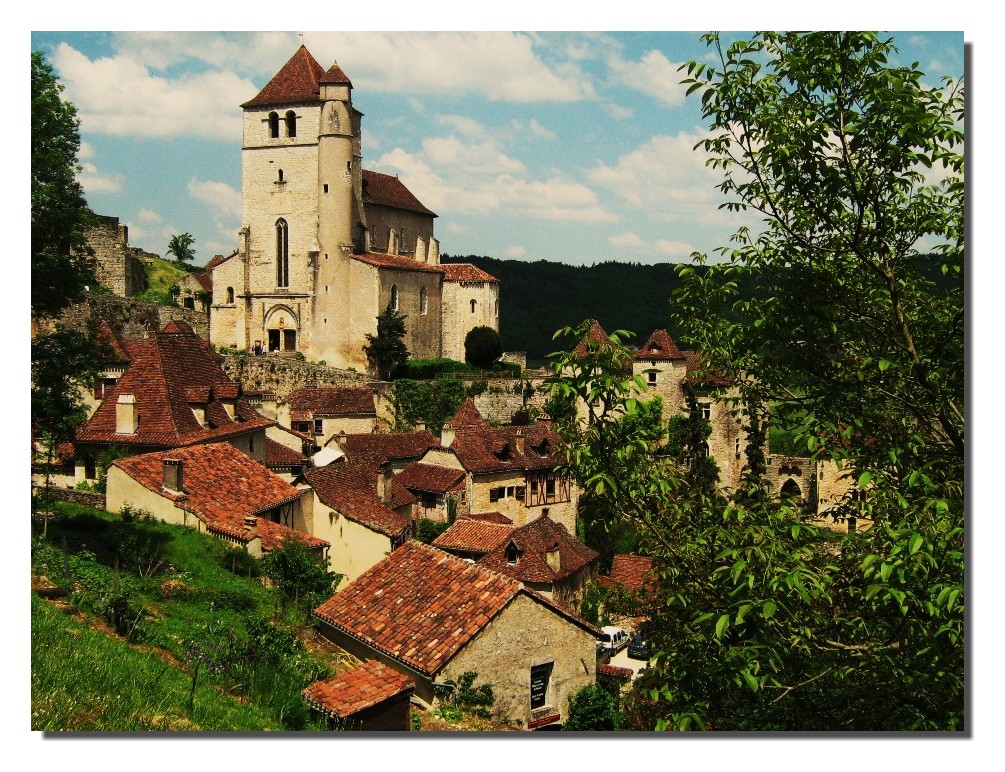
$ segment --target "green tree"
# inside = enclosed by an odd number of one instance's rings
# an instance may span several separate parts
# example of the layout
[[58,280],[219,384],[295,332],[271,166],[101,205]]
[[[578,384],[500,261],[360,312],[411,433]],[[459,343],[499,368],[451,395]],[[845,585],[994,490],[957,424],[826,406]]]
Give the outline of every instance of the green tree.
[[74,105],[61,97],[63,88],[41,51],[31,53],[31,125],[31,221],[32,259],[31,308],[33,317],[55,315],[67,305],[81,297],[86,286],[96,283],[93,271],[93,253],[86,240],[86,230],[94,224],[94,217],[87,207],[83,190],[76,177],[80,169],[77,158],[79,147],[79,121]]
[[367,344],[363,349],[377,377],[383,380],[390,380],[398,369],[408,361],[409,353],[404,338],[406,334],[405,321],[408,317],[393,309],[390,303],[377,318],[377,334],[366,334]]
[[563,731],[613,731],[619,729],[623,720],[617,709],[617,702],[613,696],[599,684],[591,684],[579,690],[569,698],[568,716],[563,726]]
[[465,340],[465,360],[474,366],[484,369],[489,369],[492,365],[503,353],[501,339],[498,332],[489,326],[478,326],[471,329],[467,334]]
[[283,540],[279,547],[267,553],[262,559],[262,573],[271,580],[279,592],[284,606],[290,600],[296,608],[312,607],[328,598],[342,577],[329,571],[330,558],[320,556],[309,549],[301,538],[289,534]]
[[[612,514],[638,524],[656,568],[658,601],[646,632],[655,651],[652,715],[657,727],[790,730],[962,729],[964,725],[963,444],[963,331],[962,86],[952,83],[929,87],[916,67],[891,67],[892,44],[868,33],[763,33],[725,47],[714,33],[705,37],[716,62],[688,63],[686,84],[700,95],[713,135],[703,146],[723,175],[730,208],[755,210],[765,217],[762,234],[740,229],[720,263],[703,271],[681,268],[684,286],[674,297],[689,345],[703,351],[714,371],[733,376],[746,404],[772,405],[772,420],[797,424],[813,457],[843,460],[856,470],[873,528],[841,535],[811,524],[786,503],[740,496],[733,501],[692,488],[669,464],[658,463],[628,436],[620,449],[594,441],[607,430],[578,431],[570,445],[570,467],[586,488],[607,498]],[[591,365],[572,370],[573,356],[559,362],[568,392],[592,397],[611,417],[631,409],[631,383],[615,375],[618,352],[598,351]],[[754,278],[770,290],[755,303],[737,299],[737,285]],[[604,378],[585,377],[600,363]],[[731,307],[729,318],[713,311]]]
[[173,255],[178,263],[189,263],[193,261],[195,257],[195,251],[194,247],[195,239],[191,234],[187,233],[172,235],[169,240],[167,249],[167,253]]

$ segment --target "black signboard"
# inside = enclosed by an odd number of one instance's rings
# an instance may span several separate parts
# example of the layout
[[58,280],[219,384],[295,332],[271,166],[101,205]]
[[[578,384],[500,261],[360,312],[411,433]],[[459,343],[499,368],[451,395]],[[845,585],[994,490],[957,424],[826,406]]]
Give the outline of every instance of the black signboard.
[[548,686],[553,665],[548,662],[548,664],[533,666],[531,669],[531,709],[542,707],[547,703]]

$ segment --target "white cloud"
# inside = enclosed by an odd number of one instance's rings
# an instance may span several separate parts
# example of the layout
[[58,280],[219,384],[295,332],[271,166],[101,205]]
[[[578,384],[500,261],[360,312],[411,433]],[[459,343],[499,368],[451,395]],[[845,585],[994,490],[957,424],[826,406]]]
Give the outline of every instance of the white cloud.
[[630,232],[626,232],[621,234],[612,236],[608,238],[608,242],[613,246],[618,248],[625,249],[639,250],[645,248],[645,243],[637,234]]
[[187,188],[189,195],[206,206],[213,218],[219,233],[224,236],[230,236],[237,231],[240,222],[241,202],[241,193],[225,183],[216,181],[203,181],[193,177],[188,183]]
[[492,141],[474,144],[465,144],[456,137],[451,137],[425,139],[422,144],[423,154],[431,165],[443,169],[454,167],[463,168],[467,174],[518,174],[525,171],[524,165],[519,161],[511,158],[502,152],[497,144]]
[[83,163],[77,177],[87,195],[117,193],[122,189],[124,178],[122,174],[113,174],[107,175],[100,173],[95,165],[90,163]]
[[68,99],[76,105],[83,130],[91,133],[117,136],[150,137],[196,136],[239,142],[241,134],[241,116],[235,104],[254,95],[257,90],[253,83],[226,71],[183,75],[175,79],[152,75],[145,65],[127,55],[91,60],[64,42],[54,50],[52,62],[65,86]]
[[447,232],[454,235],[468,232],[471,230],[468,227],[455,222],[449,222],[445,228]]
[[481,123],[465,116],[452,114],[438,116],[435,121],[441,125],[448,127],[467,137],[482,137],[487,134],[485,126]]
[[506,248],[505,251],[506,256],[512,258],[523,258],[526,254],[526,250],[523,246],[513,245]]
[[94,146],[85,141],[81,141],[78,152],[78,160],[89,159],[95,157],[96,153]]
[[141,208],[136,215],[141,222],[158,223],[163,221],[161,216],[152,210]]
[[557,137],[556,133],[542,126],[537,120],[532,118],[529,125],[529,133],[534,137],[544,139],[553,140]]
[[640,61],[627,61],[615,55],[608,58],[608,65],[615,79],[627,87],[640,91],[664,104],[673,106],[681,104],[685,97],[686,89],[680,85],[681,75],[678,71],[679,64],[670,62],[663,53],[657,50],[651,50],[644,55]]
[[656,241],[654,245],[658,251],[662,254],[675,259],[681,259],[688,258],[696,250],[690,243],[661,239]]
[[632,118],[634,115],[634,111],[630,108],[619,105],[612,102],[602,104],[603,109],[613,118],[617,120],[626,120]]

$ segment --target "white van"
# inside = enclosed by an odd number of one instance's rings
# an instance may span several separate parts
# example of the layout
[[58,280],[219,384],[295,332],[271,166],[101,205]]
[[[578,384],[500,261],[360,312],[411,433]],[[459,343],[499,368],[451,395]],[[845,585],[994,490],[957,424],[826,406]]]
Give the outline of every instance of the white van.
[[601,628],[602,637],[598,640],[597,647],[598,656],[613,655],[627,646],[629,642],[629,637],[624,629],[616,626],[606,626]]

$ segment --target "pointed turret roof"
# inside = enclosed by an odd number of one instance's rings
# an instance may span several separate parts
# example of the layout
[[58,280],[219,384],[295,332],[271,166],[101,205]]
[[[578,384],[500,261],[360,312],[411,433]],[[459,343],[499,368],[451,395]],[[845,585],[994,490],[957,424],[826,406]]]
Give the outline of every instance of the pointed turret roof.
[[577,344],[577,346],[573,349],[573,353],[580,357],[585,356],[588,352],[588,346],[587,341],[593,341],[602,344],[610,343],[607,333],[597,321],[593,321],[591,326],[584,339]]
[[686,359],[666,330],[659,329],[654,331],[646,342],[635,354],[635,359],[640,361],[645,360],[680,360]]
[[338,85],[348,85],[351,89],[352,85],[350,79],[336,62],[326,71],[319,81],[321,84]]
[[472,398],[468,397],[451,420],[451,424],[455,429],[472,427],[481,428],[488,428],[489,424],[485,420],[476,407]]
[[310,53],[302,44],[299,49],[259,93],[251,100],[242,104],[242,108],[259,107],[319,101],[319,85],[321,78],[325,76],[325,71]]

